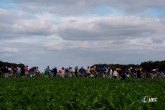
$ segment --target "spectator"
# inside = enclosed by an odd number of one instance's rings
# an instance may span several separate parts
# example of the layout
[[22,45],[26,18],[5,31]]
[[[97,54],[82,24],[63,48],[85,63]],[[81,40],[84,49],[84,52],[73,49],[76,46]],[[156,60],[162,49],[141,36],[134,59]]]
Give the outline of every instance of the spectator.
[[27,65],[24,70],[25,70],[25,77],[28,77],[29,75],[29,69]]
[[55,66],[52,71],[53,73],[53,77],[56,77],[57,75],[57,68]]
[[19,67],[17,67],[17,76],[20,77],[21,77],[21,68]]

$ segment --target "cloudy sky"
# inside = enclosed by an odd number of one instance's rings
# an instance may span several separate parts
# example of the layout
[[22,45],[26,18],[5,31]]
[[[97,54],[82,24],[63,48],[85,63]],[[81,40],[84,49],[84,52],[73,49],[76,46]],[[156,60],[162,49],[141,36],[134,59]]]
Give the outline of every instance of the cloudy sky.
[[49,65],[51,67],[58,66],[56,67],[77,66],[85,66],[101,63],[138,64],[147,61],[165,60],[165,0],[0,0],[0,60],[15,63],[23,63],[30,66],[38,66],[42,69]]

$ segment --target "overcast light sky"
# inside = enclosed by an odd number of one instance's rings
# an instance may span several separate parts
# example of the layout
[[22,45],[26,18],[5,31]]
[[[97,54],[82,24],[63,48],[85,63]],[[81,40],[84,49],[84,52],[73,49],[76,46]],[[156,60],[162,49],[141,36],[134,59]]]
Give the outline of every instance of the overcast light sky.
[[38,66],[42,69],[49,65],[51,68],[55,66],[59,67],[74,66],[85,66],[101,63],[105,63],[112,64],[110,63],[131,64],[129,63],[138,64],[144,61],[148,61],[165,60],[165,0],[0,0],[0,60],[15,63],[22,63],[31,66]]

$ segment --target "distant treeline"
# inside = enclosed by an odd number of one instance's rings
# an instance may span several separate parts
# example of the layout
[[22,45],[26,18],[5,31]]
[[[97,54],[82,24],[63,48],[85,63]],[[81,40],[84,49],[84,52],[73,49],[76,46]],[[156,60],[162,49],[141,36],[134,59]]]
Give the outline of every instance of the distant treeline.
[[159,69],[159,71],[165,71],[165,60],[163,61],[153,61],[155,62],[152,61],[144,62],[140,64],[141,67],[147,71],[151,71],[153,69]]
[[128,65],[120,64],[96,64],[92,65],[98,67],[96,68],[105,67],[103,66],[107,67],[111,67],[112,69],[112,67],[117,68],[122,68],[120,69],[124,70],[131,67],[134,68],[141,68],[139,67],[143,68],[144,71],[148,71],[149,72],[153,70],[154,69],[158,69],[160,71],[165,71],[165,60],[163,61],[151,61],[143,62],[139,65],[140,64],[126,64]]
[[20,67],[23,73],[24,71],[24,69],[25,65],[21,63],[19,64],[6,62],[0,61],[0,68],[3,67],[7,67],[5,66],[10,67],[14,67],[12,68]]

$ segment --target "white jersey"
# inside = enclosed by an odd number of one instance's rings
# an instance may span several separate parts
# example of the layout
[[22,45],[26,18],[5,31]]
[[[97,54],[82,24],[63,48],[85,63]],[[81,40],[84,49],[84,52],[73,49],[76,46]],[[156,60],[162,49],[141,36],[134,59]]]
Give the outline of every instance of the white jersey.
[[114,71],[113,74],[113,76],[118,76],[118,72],[116,71]]

